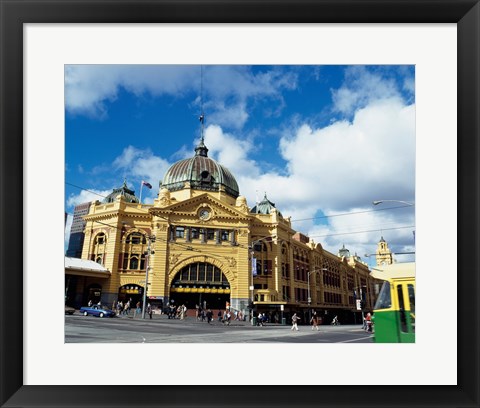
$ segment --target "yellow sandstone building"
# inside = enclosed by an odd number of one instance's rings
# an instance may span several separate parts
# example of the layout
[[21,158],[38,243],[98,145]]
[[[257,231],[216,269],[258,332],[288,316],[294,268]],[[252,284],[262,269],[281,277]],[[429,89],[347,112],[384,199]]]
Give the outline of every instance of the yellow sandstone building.
[[111,305],[118,300],[142,301],[145,289],[148,302],[155,308],[162,309],[170,303],[177,305],[184,304],[191,310],[198,306],[223,311],[227,306],[248,316],[253,303],[256,312],[266,312],[273,321],[281,322],[281,317],[288,318],[293,312],[306,313],[313,308],[329,322],[335,315],[345,322],[361,322],[361,312],[357,303],[362,302],[363,310],[372,310],[374,301],[376,280],[371,276],[367,265],[343,247],[337,255],[324,250],[320,244],[292,229],[290,218],[284,216],[267,197],[251,209],[240,192],[236,180],[229,170],[208,156],[208,150],[202,138],[192,157],[173,164],[160,182],[158,195],[153,204],[142,204],[126,184],[115,190],[102,202],[91,203],[85,226],[82,259],[95,262],[105,267],[103,272],[83,274],[78,271],[66,270],[66,277],[71,279],[66,291],[71,293],[77,307],[90,301]]

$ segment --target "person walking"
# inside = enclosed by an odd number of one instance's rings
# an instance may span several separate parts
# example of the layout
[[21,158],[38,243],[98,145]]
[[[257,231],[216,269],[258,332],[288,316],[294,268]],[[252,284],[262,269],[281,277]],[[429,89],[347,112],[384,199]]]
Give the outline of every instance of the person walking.
[[150,319],[152,319],[152,315],[153,313],[152,308],[150,302],[147,307],[147,312],[149,316]]
[[213,319],[213,313],[209,308],[206,315],[207,319],[207,323],[210,324],[210,323]]
[[372,322],[371,313],[367,313],[366,318],[366,331],[368,332],[372,332]]
[[139,300],[136,305],[136,308],[134,314],[134,319],[138,313],[139,316],[140,314],[141,316],[142,311],[141,306],[141,304]]
[[311,328],[313,331],[315,327],[317,331],[319,330],[318,326],[319,322],[319,318],[316,312],[314,312],[312,316],[310,321],[311,327]]
[[295,312],[294,315],[292,317],[292,326],[291,330],[295,330],[297,331],[299,330],[297,324],[298,320],[300,320],[300,316],[299,318]]

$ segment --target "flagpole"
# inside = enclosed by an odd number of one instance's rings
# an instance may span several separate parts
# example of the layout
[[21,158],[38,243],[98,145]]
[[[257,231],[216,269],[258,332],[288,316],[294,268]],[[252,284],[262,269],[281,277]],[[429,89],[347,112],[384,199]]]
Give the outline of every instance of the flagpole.
[[142,179],[140,190],[140,195],[139,202],[141,205],[142,197],[143,181]]

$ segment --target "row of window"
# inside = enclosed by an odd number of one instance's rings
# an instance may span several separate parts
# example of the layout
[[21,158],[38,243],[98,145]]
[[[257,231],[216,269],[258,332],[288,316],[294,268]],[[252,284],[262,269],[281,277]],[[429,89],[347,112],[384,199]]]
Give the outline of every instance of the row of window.
[[188,242],[192,240],[196,240],[198,239],[204,242],[210,241],[214,241],[219,244],[226,241],[234,242],[234,231],[229,230],[206,228],[189,227],[179,226],[171,227],[171,231],[170,236],[171,240],[180,239],[184,239]]
[[323,276],[323,281],[324,285],[329,286],[331,286],[339,288],[341,287],[341,281],[339,276],[334,274],[330,272],[326,272]]
[[308,289],[299,288],[295,288],[295,299],[298,301],[302,302],[306,302],[308,299]]
[[325,292],[324,293],[324,302],[326,303],[341,304],[342,302],[342,295],[337,293]]

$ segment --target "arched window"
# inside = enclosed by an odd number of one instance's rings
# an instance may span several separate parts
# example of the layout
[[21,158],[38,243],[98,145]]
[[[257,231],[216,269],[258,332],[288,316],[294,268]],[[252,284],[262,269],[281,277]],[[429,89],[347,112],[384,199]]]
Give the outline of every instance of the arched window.
[[133,232],[127,236],[126,243],[131,244],[146,244],[146,236],[143,234],[139,232]]
[[96,235],[94,239],[93,250],[90,259],[102,265],[104,265],[106,250],[107,242],[107,238],[105,233],[101,232]]
[[189,285],[196,286],[200,285],[225,286],[229,286],[227,278],[225,276],[219,268],[209,263],[192,263],[181,269],[176,275],[172,282],[172,286],[182,286]]
[[140,232],[136,231],[129,234],[125,239],[123,254],[123,262],[122,266],[124,271],[129,271],[133,272],[140,271],[145,271],[146,265],[146,253],[148,248],[147,243],[146,235]]

